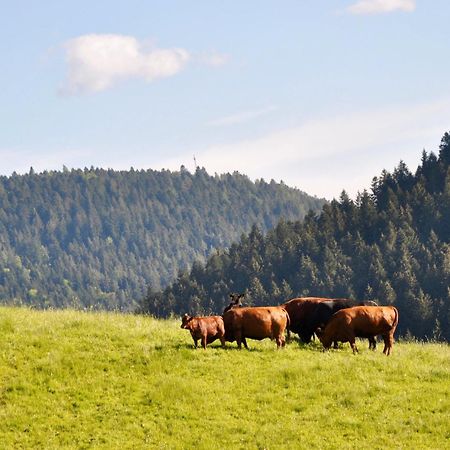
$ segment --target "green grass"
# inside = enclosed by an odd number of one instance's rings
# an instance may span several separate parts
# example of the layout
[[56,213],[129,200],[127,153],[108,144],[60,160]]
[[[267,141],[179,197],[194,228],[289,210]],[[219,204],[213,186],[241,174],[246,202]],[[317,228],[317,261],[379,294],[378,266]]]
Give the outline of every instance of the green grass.
[[173,448],[218,449],[222,448],[279,449],[387,449],[450,448],[450,347],[443,344],[395,343],[391,357],[384,357],[380,347],[375,354],[367,349],[367,341],[359,342],[360,354],[353,355],[348,345],[323,353],[319,345],[301,346],[295,341],[279,352],[271,341],[249,341],[251,351],[237,351],[235,342],[223,350],[215,343],[206,350],[194,350],[189,333],[179,327],[179,321],[161,321],[143,317],[105,313],[85,313],[70,311],[40,312],[26,309],[0,308],[0,449],[100,448],[109,449]]

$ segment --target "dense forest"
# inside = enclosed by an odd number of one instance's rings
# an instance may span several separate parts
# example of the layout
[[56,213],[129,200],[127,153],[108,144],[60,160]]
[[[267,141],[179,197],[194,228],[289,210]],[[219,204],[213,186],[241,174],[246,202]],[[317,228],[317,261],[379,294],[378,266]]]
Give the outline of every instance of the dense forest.
[[450,317],[450,136],[447,132],[442,139],[438,155],[423,152],[421,163],[414,175],[402,161],[392,173],[384,171],[372,181],[371,192],[362,191],[353,202],[344,191],[339,199],[325,205],[319,217],[313,211],[302,221],[280,221],[276,227],[265,235],[257,225],[227,250],[217,250],[205,264],[198,262],[193,265],[190,271],[181,273],[176,281],[162,292],[149,291],[142,304],[142,310],[158,316],[167,316],[172,313],[220,313],[228,302],[229,292],[246,292],[247,304],[263,305],[278,304],[297,296],[326,296],[376,300],[380,304],[397,306],[400,313],[399,332],[404,335],[411,334],[419,338],[450,339],[449,321]]
[[228,246],[255,223],[263,230],[273,228],[282,216],[288,219],[302,219],[309,210],[319,211],[324,201],[282,184],[260,180],[253,182],[239,173],[211,176],[203,169],[198,168],[193,175],[182,167],[178,172],[145,170],[118,171],[95,169],[53,171],[36,174],[31,168],[29,174],[0,177],[0,302],[33,305],[40,307],[85,307],[133,310],[145,294],[148,284],[157,289],[164,287],[195,260],[201,260],[209,256],[214,248]]

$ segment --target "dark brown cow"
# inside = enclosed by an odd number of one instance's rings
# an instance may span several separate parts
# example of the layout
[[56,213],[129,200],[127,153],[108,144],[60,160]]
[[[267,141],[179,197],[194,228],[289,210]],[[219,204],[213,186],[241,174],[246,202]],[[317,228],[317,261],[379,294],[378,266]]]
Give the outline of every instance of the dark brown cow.
[[[288,312],[290,316],[290,330],[298,334],[302,342],[309,343],[317,328],[320,327],[323,329],[331,318],[333,314],[342,309],[357,306],[378,306],[374,301],[367,301],[359,302],[355,300],[342,298],[331,298],[308,297],[304,298],[297,298],[289,301],[282,305]],[[289,329],[288,331],[288,339],[289,337]],[[337,349],[337,342],[335,346]]]
[[181,328],[189,330],[194,341],[195,346],[197,349],[197,343],[200,339],[203,347],[205,350],[207,344],[211,343],[217,339],[220,339],[223,348],[225,345],[225,330],[222,316],[191,317],[186,313],[182,318]]
[[245,294],[229,294],[229,296],[231,300],[230,304],[224,309],[223,314],[224,314],[231,309],[236,308],[243,307],[242,302],[241,304],[241,299],[245,297]]
[[318,330],[318,336],[324,347],[328,349],[334,341],[349,342],[354,353],[358,352],[355,342],[356,337],[368,338],[371,343],[377,335],[382,335],[385,343],[383,353],[389,355],[393,346],[394,338],[394,333],[398,323],[398,312],[396,308],[391,306],[358,306],[350,308],[343,309],[335,313],[330,320],[323,331]]
[[312,297],[301,297],[292,299],[281,305],[289,314],[290,323],[287,330],[288,339],[289,341],[291,331],[299,335],[303,342],[310,342],[313,333],[304,333],[305,329],[308,327],[309,319],[314,312],[318,303],[330,301],[330,298]]
[[288,313],[281,306],[257,307],[241,307],[240,302],[241,296],[232,296],[232,303],[224,311],[223,316],[225,328],[225,339],[230,342],[236,341],[240,350],[242,342],[247,350],[248,348],[246,338],[258,340],[269,338],[276,341],[277,348],[283,347],[285,343],[284,333],[289,321]]

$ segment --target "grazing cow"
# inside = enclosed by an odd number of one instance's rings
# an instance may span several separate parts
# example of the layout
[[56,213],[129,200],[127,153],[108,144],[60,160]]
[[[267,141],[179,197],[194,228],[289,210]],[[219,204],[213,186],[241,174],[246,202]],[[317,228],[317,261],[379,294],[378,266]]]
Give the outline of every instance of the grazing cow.
[[357,306],[378,306],[374,301],[356,302],[355,300],[340,298],[333,299],[331,298],[308,297],[293,299],[282,305],[288,312],[290,317],[290,330],[298,334],[302,342],[309,343],[311,339],[318,327],[323,328],[331,318],[333,314],[342,309]]
[[207,344],[211,343],[217,339],[220,339],[223,348],[225,345],[225,330],[222,316],[191,317],[186,313],[182,318],[181,328],[189,330],[194,341],[195,347],[196,349],[198,340],[201,340],[202,347],[205,349]]
[[[315,305],[312,313],[305,327],[302,331],[301,334],[303,338],[310,336],[319,328],[324,329],[324,328],[334,314],[338,311],[342,309],[358,306],[378,306],[376,302],[370,301],[357,302],[349,299],[331,299],[328,301],[320,302]],[[373,347],[374,351],[376,347],[376,340],[373,338],[369,338],[369,349]],[[335,348],[337,348],[337,344],[335,341]]]
[[236,341],[240,350],[242,342],[247,350],[248,348],[246,338],[261,340],[265,338],[269,338],[275,340],[278,348],[285,346],[284,332],[289,322],[289,316],[285,309],[279,306],[265,307],[241,307],[240,300],[244,295],[239,296],[234,294],[230,296],[233,300],[228,307],[224,310],[223,317],[225,328],[225,340],[231,342]]
[[349,342],[354,353],[358,352],[355,342],[356,337],[368,338],[373,342],[376,335],[382,335],[385,343],[383,353],[390,355],[394,340],[393,336],[398,323],[398,312],[396,308],[391,306],[358,306],[353,308],[342,309],[334,314],[323,331],[320,329],[316,331],[325,349],[328,349],[333,341]]

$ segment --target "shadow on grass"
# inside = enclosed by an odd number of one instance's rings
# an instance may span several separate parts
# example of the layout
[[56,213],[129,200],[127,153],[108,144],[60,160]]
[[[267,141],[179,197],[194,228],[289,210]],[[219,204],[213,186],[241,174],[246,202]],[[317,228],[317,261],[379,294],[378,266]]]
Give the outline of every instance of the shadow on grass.
[[[243,345],[242,349],[238,349],[236,342],[227,342],[225,348],[222,348],[219,341],[207,345],[206,350],[223,351],[232,351],[253,352],[262,353],[268,350],[267,346],[259,346],[257,340],[248,340],[249,347],[248,351]],[[286,341],[286,348],[292,348],[311,352],[320,353],[324,352],[324,348],[320,341],[316,339],[308,343],[303,342],[297,337],[295,336],[290,339],[289,343]],[[170,350],[181,351],[179,350],[204,351],[200,344],[196,349],[192,342],[171,342],[171,343],[155,345],[152,350],[159,352]],[[345,351],[345,344],[339,343],[338,349],[331,348],[327,351]],[[274,342],[273,349],[276,350],[276,346]]]
[[[162,344],[156,345],[152,348],[153,351],[162,352],[169,350],[185,350],[200,351],[204,351],[203,347],[199,345],[196,349],[193,344],[187,343],[175,343],[166,345]],[[210,350],[225,351],[231,351],[254,352],[264,352],[268,349],[249,346],[248,350],[243,347],[240,350],[235,344],[229,343],[223,349],[220,344],[218,345],[207,345],[206,351]]]
[[[348,343],[339,343],[338,348],[336,349],[332,348],[325,350],[322,344],[318,340],[307,343],[302,342],[298,339],[291,339],[290,343],[286,343],[286,349],[292,348],[295,350],[317,353],[344,353],[348,352],[350,347]],[[227,342],[225,348],[221,347],[220,343],[215,343],[207,345],[206,351],[211,351],[218,352],[222,351],[226,352],[259,353],[264,353],[271,350],[277,351],[275,343],[271,349],[266,346],[259,346],[256,340],[254,344],[249,341],[249,349],[245,349],[245,346],[239,349],[236,343]],[[205,351],[200,344],[196,349],[192,343],[186,342],[179,342],[175,343],[171,343],[155,345],[151,350],[156,352],[175,351],[196,351],[200,352]],[[360,341],[358,347],[359,350],[367,351],[362,341]],[[380,346],[377,346],[377,351],[380,351]],[[282,347],[279,351],[283,351]]]
[[314,351],[321,351],[323,350],[323,346],[319,340],[312,340],[311,342],[307,343],[301,341],[299,337],[291,337],[289,342],[285,342],[287,346],[292,347],[299,348],[303,350]]

